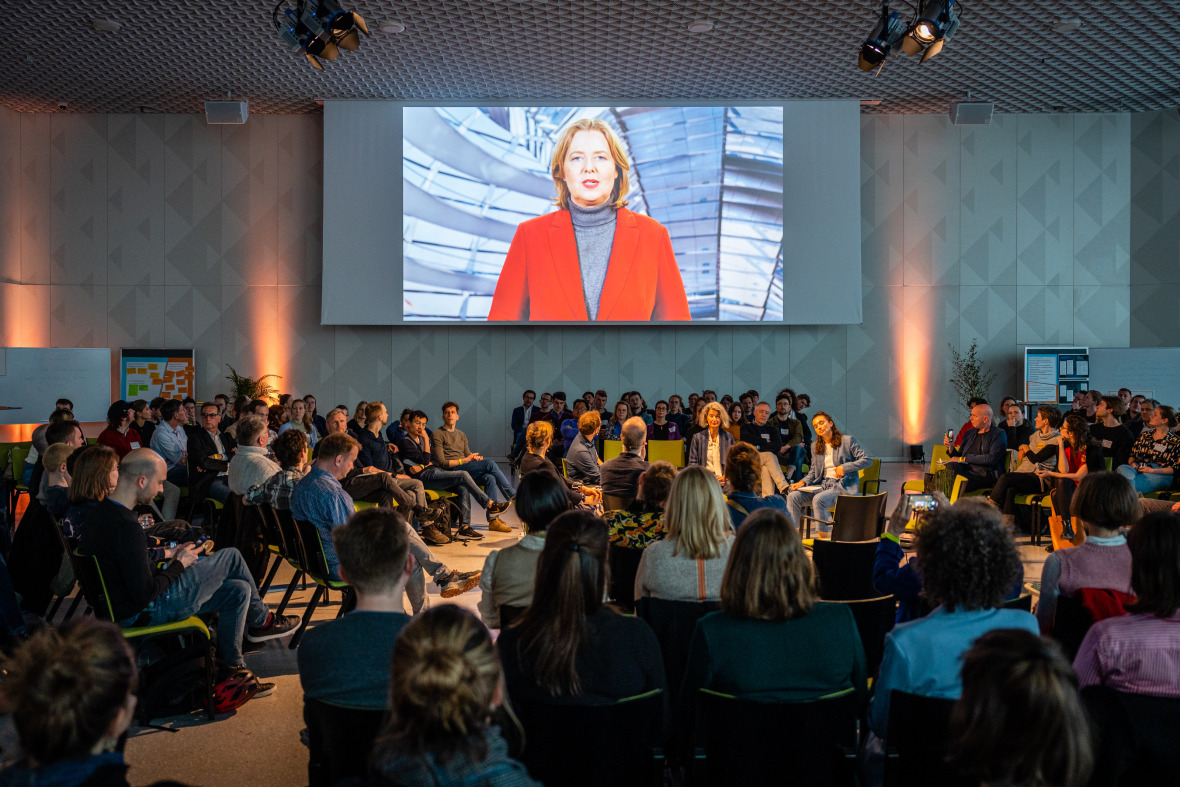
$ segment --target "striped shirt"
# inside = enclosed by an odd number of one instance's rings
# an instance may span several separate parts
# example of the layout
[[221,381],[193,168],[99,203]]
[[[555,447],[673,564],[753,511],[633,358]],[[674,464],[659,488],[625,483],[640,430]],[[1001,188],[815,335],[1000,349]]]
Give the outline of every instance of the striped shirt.
[[1122,692],[1169,697],[1180,697],[1180,611],[1169,618],[1163,619],[1147,614],[1132,614],[1111,618],[1095,623],[1086,634],[1074,663],[1080,686],[1101,684]]

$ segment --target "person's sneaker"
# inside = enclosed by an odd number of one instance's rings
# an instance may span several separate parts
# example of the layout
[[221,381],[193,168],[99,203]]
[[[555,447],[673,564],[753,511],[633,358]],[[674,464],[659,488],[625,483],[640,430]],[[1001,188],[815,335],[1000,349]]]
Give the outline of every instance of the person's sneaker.
[[511,506],[511,501],[502,503],[490,502],[487,508],[487,511],[490,516],[495,516],[507,510]]
[[443,545],[451,543],[452,539],[441,532],[432,524],[424,524],[420,533],[423,540],[428,543],[434,545]]
[[468,523],[458,528],[455,536],[471,540],[480,540],[484,538],[484,536],[473,529]]
[[414,515],[416,516],[420,524],[424,525],[433,524],[437,519],[437,512],[427,507],[415,507],[413,510]]
[[263,626],[248,628],[246,635],[246,639],[251,642],[257,643],[281,637],[293,632],[300,625],[301,619],[298,615],[275,615],[272,611]]
[[276,684],[272,682],[262,682],[255,678],[258,689],[251,699],[261,698],[274,694],[276,689]]
[[451,598],[470,590],[479,584],[481,572],[477,571],[462,574],[454,571],[444,579],[434,579],[440,590],[440,595],[444,598]]
[[492,532],[508,533],[512,532],[512,528],[501,519],[498,517],[492,517],[488,523],[488,530]]

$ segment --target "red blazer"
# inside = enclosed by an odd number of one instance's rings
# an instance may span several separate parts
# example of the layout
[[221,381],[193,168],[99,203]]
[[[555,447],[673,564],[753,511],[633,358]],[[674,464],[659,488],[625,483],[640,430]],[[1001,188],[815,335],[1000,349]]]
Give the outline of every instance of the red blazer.
[[[496,287],[488,321],[588,321],[575,238],[569,210],[561,210],[520,223],[512,243]],[[655,220],[619,207],[613,244],[597,317],[597,321],[670,321],[691,319],[686,295],[667,230]]]

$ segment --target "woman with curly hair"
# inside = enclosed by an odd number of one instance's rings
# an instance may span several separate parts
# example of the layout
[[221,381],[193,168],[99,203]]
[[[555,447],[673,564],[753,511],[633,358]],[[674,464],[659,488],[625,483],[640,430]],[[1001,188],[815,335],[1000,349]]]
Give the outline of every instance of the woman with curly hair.
[[444,604],[417,615],[403,630],[394,644],[391,669],[391,711],[384,730],[375,741],[370,760],[377,774],[402,787],[425,787],[446,784],[477,784],[492,787],[528,787],[539,784],[529,777],[525,766],[509,757],[508,746],[492,718],[495,710],[504,704],[503,673],[490,633],[474,614],[456,605]]
[[763,497],[761,486],[762,472],[760,455],[755,447],[745,442],[738,442],[730,450],[727,457],[725,469],[725,477],[730,486],[731,490],[728,496],[727,507],[732,526],[736,530],[753,511],[763,508],[772,508],[786,512],[786,504],[781,496],[772,494]]
[[718,402],[708,402],[701,408],[698,423],[702,429],[691,438],[688,454],[688,465],[702,466],[712,472],[719,482],[724,482],[724,469],[727,456],[735,441],[733,436],[728,430],[730,423],[725,407]]
[[1028,612],[1000,608],[1022,565],[1010,533],[1002,525],[1000,512],[984,500],[968,499],[946,508],[939,508],[929,515],[920,533],[917,551],[918,570],[926,600],[936,608],[927,616],[897,626],[885,639],[884,656],[869,716],[870,729],[880,738],[885,738],[891,692],[898,690],[919,695],[955,699],[961,694],[960,657],[980,635],[995,629],[1021,629],[1037,635],[1038,621]]

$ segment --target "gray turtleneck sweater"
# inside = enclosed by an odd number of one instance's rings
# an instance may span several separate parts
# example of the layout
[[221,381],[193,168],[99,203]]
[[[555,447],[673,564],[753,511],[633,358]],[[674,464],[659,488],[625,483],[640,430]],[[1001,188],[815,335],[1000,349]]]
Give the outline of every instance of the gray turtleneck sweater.
[[609,202],[595,208],[581,208],[570,199],[569,206],[575,235],[585,302],[590,321],[596,320],[610,257],[616,225],[616,210]]

